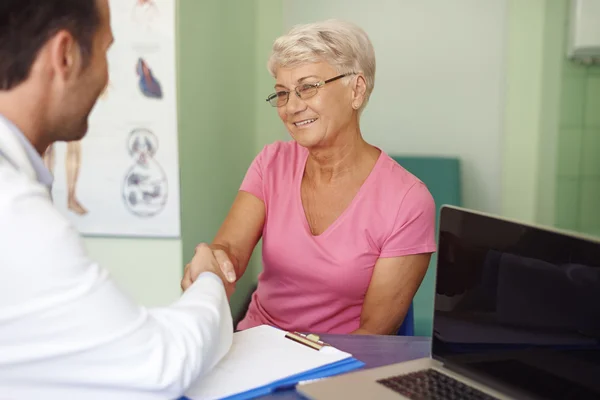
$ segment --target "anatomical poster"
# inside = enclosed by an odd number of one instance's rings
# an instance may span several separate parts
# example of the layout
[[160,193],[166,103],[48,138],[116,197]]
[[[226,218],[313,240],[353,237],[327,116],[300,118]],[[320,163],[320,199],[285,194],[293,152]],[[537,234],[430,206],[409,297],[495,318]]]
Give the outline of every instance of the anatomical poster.
[[110,80],[90,116],[88,133],[80,142],[56,143],[45,154],[45,161],[55,176],[52,194],[55,205],[68,216],[82,234],[93,236],[180,237],[179,182],[176,88],[175,31],[175,0],[110,0],[112,29],[115,40],[108,54]]

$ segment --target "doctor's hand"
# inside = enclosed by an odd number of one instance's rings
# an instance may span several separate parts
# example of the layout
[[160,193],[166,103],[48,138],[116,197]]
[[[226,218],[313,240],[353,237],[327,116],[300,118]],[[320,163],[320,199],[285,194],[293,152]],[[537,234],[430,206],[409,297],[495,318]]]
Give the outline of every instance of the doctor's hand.
[[208,244],[202,243],[196,247],[194,256],[190,262],[186,265],[183,278],[181,282],[181,288],[185,291],[197,278],[202,272],[213,272],[222,279],[228,298],[234,293],[237,276],[233,264],[227,255],[226,252],[220,249],[212,249]]

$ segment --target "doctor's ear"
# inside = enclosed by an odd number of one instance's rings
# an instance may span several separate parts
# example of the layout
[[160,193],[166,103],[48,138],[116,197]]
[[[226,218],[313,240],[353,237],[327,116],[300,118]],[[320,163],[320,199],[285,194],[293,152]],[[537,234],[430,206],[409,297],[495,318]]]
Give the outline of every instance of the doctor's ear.
[[66,81],[72,79],[80,74],[83,63],[81,48],[71,33],[65,30],[61,30],[54,35],[47,43],[50,61],[55,75]]

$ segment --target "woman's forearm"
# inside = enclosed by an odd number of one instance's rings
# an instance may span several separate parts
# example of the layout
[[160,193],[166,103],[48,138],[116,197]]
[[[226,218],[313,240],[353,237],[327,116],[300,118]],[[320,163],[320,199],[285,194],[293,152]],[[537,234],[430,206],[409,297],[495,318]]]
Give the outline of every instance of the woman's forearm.
[[376,329],[372,329],[360,326],[359,328],[349,334],[364,335],[391,335],[395,333],[396,332],[382,331]]

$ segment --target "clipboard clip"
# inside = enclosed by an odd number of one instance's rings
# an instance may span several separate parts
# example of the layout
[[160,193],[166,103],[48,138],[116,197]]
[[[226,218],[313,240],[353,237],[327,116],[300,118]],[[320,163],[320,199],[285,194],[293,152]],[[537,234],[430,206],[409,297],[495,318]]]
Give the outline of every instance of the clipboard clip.
[[284,336],[287,338],[295,341],[299,343],[312,348],[316,350],[320,350],[324,347],[330,345],[320,340],[319,336],[314,334],[310,334],[306,335],[298,332],[289,332]]

